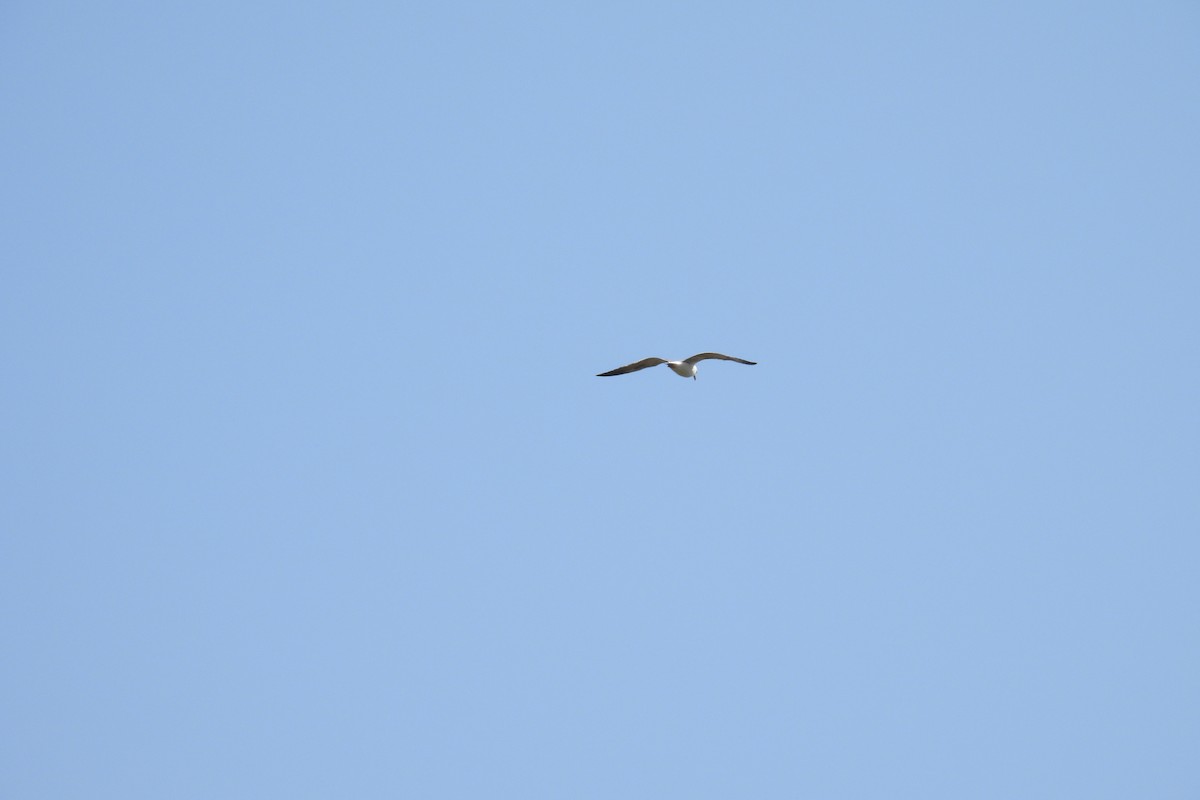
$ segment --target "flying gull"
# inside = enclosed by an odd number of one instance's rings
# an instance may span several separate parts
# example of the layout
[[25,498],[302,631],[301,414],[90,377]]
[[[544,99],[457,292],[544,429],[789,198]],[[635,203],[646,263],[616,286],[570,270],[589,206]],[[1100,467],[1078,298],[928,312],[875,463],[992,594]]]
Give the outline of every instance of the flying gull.
[[655,366],[665,364],[679,376],[696,378],[697,362],[708,359],[726,360],[748,365],[755,365],[755,362],[717,353],[708,352],[695,355],[681,361],[669,361],[665,359],[654,357],[648,358],[596,375],[600,377],[622,375]]

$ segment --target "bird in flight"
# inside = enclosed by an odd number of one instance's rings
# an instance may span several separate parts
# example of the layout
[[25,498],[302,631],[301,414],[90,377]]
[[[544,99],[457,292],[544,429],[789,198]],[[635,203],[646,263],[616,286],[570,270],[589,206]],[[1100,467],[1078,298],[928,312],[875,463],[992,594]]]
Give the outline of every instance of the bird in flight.
[[648,358],[596,375],[600,377],[622,375],[655,366],[665,364],[678,375],[685,378],[689,377],[696,378],[697,362],[708,359],[726,360],[748,365],[755,365],[755,362],[717,353],[708,352],[695,355],[680,361],[672,361],[655,357]]

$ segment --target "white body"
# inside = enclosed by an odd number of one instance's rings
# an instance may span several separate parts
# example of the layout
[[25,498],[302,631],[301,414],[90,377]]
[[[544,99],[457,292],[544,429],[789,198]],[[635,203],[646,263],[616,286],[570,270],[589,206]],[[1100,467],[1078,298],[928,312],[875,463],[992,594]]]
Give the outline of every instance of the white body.
[[685,378],[691,377],[695,379],[697,370],[697,366],[687,361],[667,361],[667,366],[678,375]]

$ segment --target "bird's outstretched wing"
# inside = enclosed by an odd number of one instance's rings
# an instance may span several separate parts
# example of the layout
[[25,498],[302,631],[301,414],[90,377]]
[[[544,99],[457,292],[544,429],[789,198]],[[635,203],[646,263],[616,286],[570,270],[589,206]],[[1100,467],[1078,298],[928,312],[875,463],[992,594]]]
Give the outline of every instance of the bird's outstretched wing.
[[708,352],[694,355],[689,358],[685,359],[685,363],[694,364],[702,360],[713,359],[726,360],[748,365],[755,365],[757,362],[750,361],[718,353]]
[[615,369],[607,372],[598,374],[597,376],[615,376],[637,371],[662,364],[667,363],[666,359],[651,357]]

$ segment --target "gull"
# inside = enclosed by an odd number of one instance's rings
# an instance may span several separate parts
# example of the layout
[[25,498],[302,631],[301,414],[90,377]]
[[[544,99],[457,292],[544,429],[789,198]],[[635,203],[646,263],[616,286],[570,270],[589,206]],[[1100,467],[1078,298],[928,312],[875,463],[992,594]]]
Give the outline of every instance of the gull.
[[648,358],[596,375],[600,377],[622,375],[662,364],[665,364],[678,375],[685,378],[690,377],[696,380],[697,362],[708,359],[717,359],[731,361],[748,365],[754,365],[758,363],[718,353],[708,352],[695,355],[680,361],[672,361],[655,357]]

